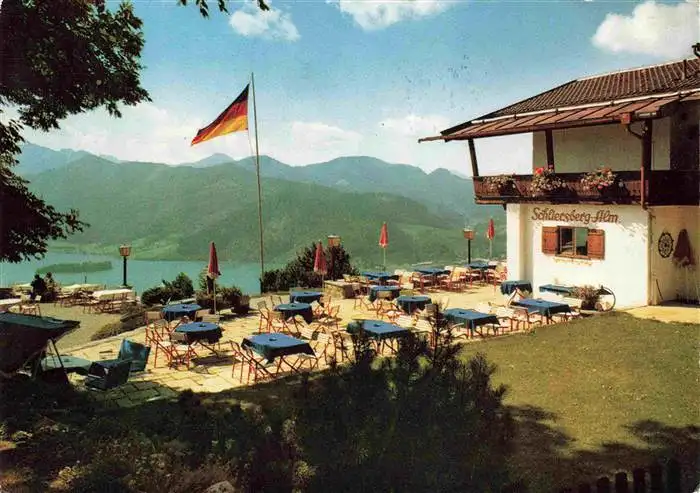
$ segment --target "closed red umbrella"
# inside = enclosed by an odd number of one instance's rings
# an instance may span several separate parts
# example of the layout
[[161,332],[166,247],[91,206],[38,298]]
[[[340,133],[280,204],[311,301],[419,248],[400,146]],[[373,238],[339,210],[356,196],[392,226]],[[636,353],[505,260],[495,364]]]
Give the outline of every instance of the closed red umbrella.
[[317,245],[315,253],[314,268],[314,272],[323,276],[327,273],[326,261],[322,243],[320,240]]
[[388,233],[387,223],[384,221],[380,232],[379,245],[383,250],[383,267],[386,271],[386,250],[389,244]]
[[489,241],[489,259],[491,259],[492,255],[492,241],[495,236],[495,231],[494,222],[492,218],[491,218],[489,222],[488,227],[486,233],[486,235]]
[[207,269],[207,276],[212,279],[214,288],[213,291],[213,301],[214,313],[216,313],[216,298],[215,281],[221,274],[219,270],[218,259],[215,243],[211,242],[210,246],[209,259],[209,263]]

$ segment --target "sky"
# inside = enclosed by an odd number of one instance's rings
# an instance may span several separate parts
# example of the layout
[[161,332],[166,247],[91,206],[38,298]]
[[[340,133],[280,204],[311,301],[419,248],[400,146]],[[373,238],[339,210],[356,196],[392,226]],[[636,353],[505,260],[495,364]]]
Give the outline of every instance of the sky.
[[[144,22],[145,45],[143,55],[142,85],[150,94],[152,102],[123,108],[123,118],[115,119],[100,110],[66,118],[59,129],[49,133],[26,131],[27,141],[55,149],[81,149],[122,159],[173,164],[195,161],[220,152],[240,160],[254,152],[254,131],[231,134],[194,146],[189,144],[199,128],[206,126],[237,97],[254,73],[260,152],[292,165],[310,164],[348,155],[364,155],[417,166],[428,172],[442,167],[469,176],[471,172],[466,142],[439,142],[417,143],[419,139],[539,93],[576,78],[692,57],[691,45],[700,39],[699,1],[630,1],[340,0],[273,0],[269,12],[261,12],[253,1],[228,2],[228,14],[218,12],[215,0],[210,0],[211,18],[202,19],[194,5],[178,6],[176,0],[134,0],[135,12]],[[475,142],[481,175],[511,172],[527,173],[532,165],[531,133],[518,136],[480,139]]]

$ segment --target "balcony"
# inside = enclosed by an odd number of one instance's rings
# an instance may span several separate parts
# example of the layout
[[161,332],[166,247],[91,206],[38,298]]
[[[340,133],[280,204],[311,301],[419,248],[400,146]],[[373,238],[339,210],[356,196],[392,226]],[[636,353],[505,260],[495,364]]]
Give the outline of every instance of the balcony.
[[[640,171],[622,171],[615,173],[619,180],[618,185],[611,189],[602,191],[584,189],[580,180],[586,173],[557,173],[557,177],[564,181],[565,187],[556,192],[547,194],[533,194],[531,190],[532,175],[513,175],[514,185],[505,189],[494,190],[488,187],[483,176],[473,178],[476,203],[481,204],[532,203],[553,203],[570,204],[579,203],[602,204],[641,204],[642,184]],[[700,205],[700,171],[667,171],[648,172],[645,190],[645,201],[647,205]]]

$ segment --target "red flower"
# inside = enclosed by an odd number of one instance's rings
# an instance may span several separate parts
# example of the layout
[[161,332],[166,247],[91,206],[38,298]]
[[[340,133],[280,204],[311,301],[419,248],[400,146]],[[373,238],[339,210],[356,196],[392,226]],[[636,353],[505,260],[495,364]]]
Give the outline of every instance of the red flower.
[[540,175],[544,173],[544,167],[539,167],[535,169],[535,173],[536,175]]

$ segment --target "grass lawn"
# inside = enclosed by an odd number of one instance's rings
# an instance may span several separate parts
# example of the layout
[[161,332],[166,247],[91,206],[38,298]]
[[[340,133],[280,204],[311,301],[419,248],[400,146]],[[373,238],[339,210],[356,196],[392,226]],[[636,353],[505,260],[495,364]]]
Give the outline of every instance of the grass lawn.
[[531,491],[551,491],[553,487],[573,486],[603,474],[645,466],[653,459],[675,456],[692,472],[697,466],[700,413],[700,373],[697,362],[700,337],[700,325],[670,324],[614,313],[565,324],[538,328],[535,332],[467,346],[464,350],[465,358],[482,351],[498,368],[494,383],[504,383],[509,389],[505,402],[512,407],[519,423],[516,442],[517,449],[512,461],[513,472],[527,481]]

